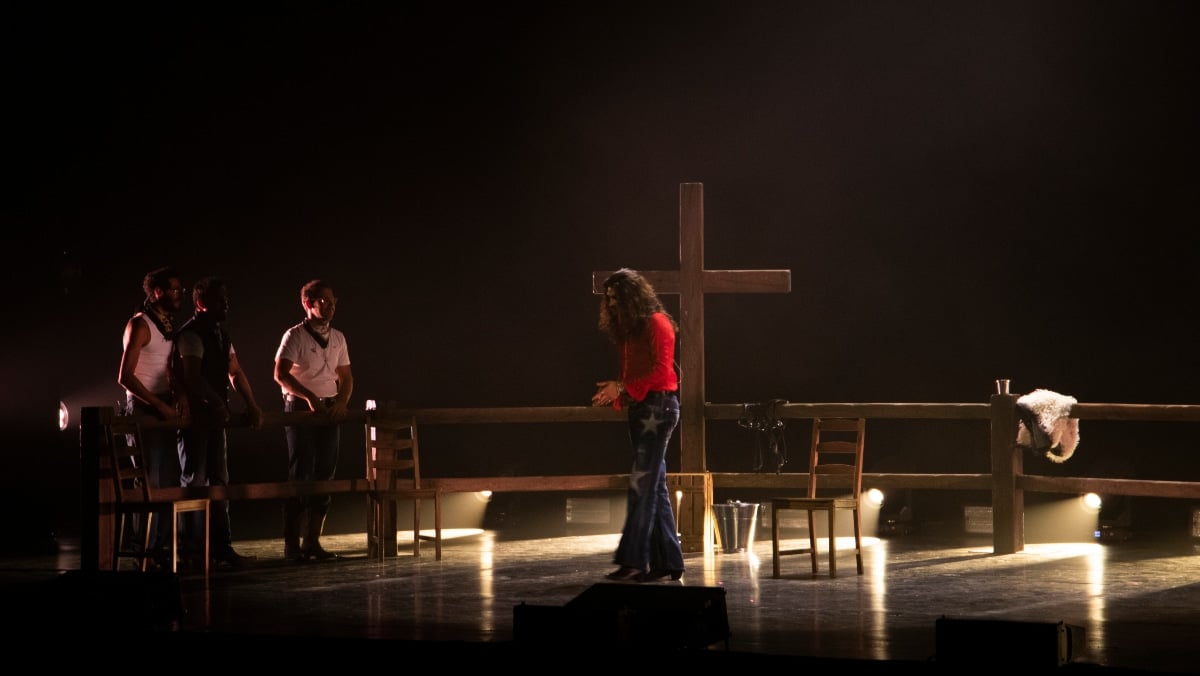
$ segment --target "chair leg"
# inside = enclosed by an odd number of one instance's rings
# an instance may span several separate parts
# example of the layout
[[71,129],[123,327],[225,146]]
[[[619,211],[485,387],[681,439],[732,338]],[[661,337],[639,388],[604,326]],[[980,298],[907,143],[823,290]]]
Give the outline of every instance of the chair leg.
[[371,502],[372,507],[370,513],[371,520],[369,534],[370,543],[374,545],[376,558],[381,562],[385,559],[385,554],[383,546],[383,516],[384,500],[372,497]]
[[372,498],[369,501],[368,526],[368,545],[371,550],[372,555],[377,558],[381,558],[381,552],[378,532],[380,515],[377,501]]
[[853,511],[855,544],[856,548],[857,562],[857,571],[860,576],[864,573],[863,553],[861,541],[861,520],[859,511],[856,507]]
[[421,540],[420,533],[420,523],[421,501],[419,498],[414,498],[413,503],[413,553],[415,557],[420,557],[420,544]]
[[167,534],[169,538],[169,548],[171,572],[178,573],[178,521],[180,514],[177,509],[172,509],[171,522],[167,529]]
[[815,577],[818,573],[818,568],[819,564],[818,559],[817,537],[815,529],[815,522],[813,510],[808,510],[807,515],[810,543],[810,554],[812,573]]
[[384,500],[381,499],[376,501],[374,533],[377,557],[382,563],[387,557],[387,553],[384,548],[385,536],[384,531],[385,521],[385,510],[389,504]]
[[830,577],[836,577],[836,508],[831,507],[828,511],[828,523],[829,557]]
[[142,537],[142,546],[139,569],[143,572],[147,572],[152,558],[151,553],[150,546],[157,513],[151,511],[145,514],[144,525]]
[[203,530],[204,545],[203,546],[204,553],[203,564],[203,570],[206,577],[209,575],[211,548],[211,502],[205,505],[203,520],[204,525]]
[[772,527],[771,531],[772,537],[772,574],[773,578],[780,578],[780,553],[779,531],[780,507],[773,505],[771,517]]
[[366,514],[367,522],[365,531],[368,548],[368,556],[373,556],[377,550],[374,548],[374,531],[376,519],[375,514],[375,506],[373,498],[369,495],[366,496],[367,504]]
[[441,514],[441,503],[439,495],[435,495],[434,501],[435,523],[435,560],[441,560],[442,556],[442,537]]

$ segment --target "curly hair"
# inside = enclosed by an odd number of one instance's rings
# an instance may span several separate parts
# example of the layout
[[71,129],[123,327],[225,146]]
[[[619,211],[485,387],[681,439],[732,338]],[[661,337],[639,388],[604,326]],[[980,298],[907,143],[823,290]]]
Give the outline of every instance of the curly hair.
[[173,267],[161,267],[150,271],[145,274],[142,285],[143,290],[147,298],[151,298],[155,289],[169,290],[170,286],[170,280],[174,278],[180,278],[178,273]]
[[[655,313],[662,313],[678,328],[677,323],[665,309],[652,286],[641,274],[634,270],[622,267],[607,277],[603,283],[605,294],[600,303],[599,328],[606,333],[614,343],[619,343],[630,338],[642,335],[645,331],[648,318]],[[609,303],[610,297],[615,302]]]

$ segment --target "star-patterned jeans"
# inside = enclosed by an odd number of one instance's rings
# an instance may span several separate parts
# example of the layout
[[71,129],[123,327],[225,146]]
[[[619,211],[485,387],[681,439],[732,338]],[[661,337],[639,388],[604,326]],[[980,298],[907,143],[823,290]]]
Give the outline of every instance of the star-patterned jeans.
[[684,571],[684,563],[666,479],[666,449],[681,416],[677,391],[652,391],[641,401],[630,402],[628,406],[628,421],[630,438],[634,451],[626,517],[620,541],[614,557],[614,563],[644,571]]

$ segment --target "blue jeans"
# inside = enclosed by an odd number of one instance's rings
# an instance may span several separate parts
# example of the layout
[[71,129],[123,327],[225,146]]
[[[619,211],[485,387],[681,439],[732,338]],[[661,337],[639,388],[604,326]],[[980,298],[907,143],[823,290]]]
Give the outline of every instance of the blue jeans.
[[652,391],[641,402],[631,402],[628,407],[628,422],[630,439],[634,450],[626,517],[620,541],[614,557],[614,563],[644,571],[657,570],[684,571],[684,563],[666,479],[666,452],[671,436],[679,421],[680,409],[677,392]]

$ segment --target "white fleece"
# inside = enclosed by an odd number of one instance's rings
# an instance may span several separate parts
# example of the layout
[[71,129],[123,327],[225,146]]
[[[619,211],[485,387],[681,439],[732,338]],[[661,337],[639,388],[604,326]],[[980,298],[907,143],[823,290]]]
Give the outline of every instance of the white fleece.
[[[1079,442],[1079,420],[1075,418],[1068,418],[1071,408],[1078,402],[1075,398],[1043,389],[1037,389],[1017,399],[1016,405],[1030,414],[1037,422],[1038,429],[1032,431],[1026,427],[1024,420],[1018,423],[1017,444],[1037,452],[1044,452],[1047,458],[1053,462],[1061,464],[1071,457]],[[1059,455],[1053,452],[1054,447],[1060,449]]]

